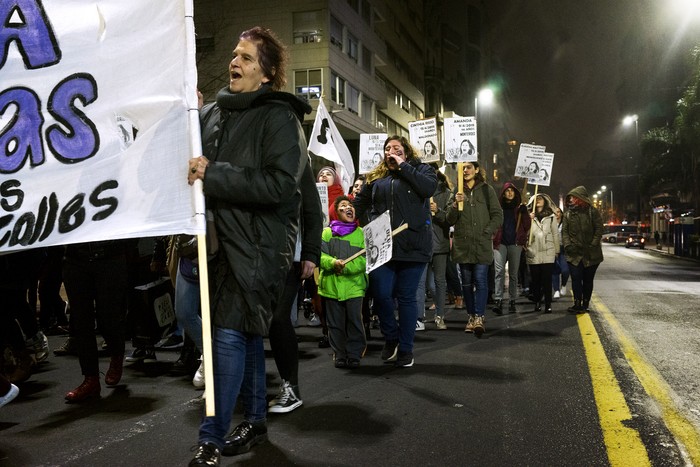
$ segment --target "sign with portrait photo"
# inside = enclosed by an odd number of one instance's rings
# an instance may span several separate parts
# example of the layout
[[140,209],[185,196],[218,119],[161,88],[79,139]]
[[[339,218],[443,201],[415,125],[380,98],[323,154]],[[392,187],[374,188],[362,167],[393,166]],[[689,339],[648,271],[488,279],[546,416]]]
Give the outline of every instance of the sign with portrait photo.
[[544,152],[546,153],[538,154],[532,160],[531,164],[535,162],[538,166],[536,177],[528,177],[528,184],[536,184],[542,186],[549,186],[551,182],[554,154]]
[[388,210],[363,227],[363,231],[366,253],[366,272],[368,273],[391,260],[393,245],[390,214]]
[[453,118],[444,118],[445,152],[445,162],[459,162],[478,161],[477,144],[477,125],[475,117],[457,117]]
[[365,174],[369,172],[382,162],[384,151],[383,145],[387,137],[387,133],[377,133],[375,134],[360,134],[359,155],[359,159],[358,161],[360,174]]
[[419,150],[419,155],[423,163],[436,162],[440,160],[439,137],[438,139],[437,123],[435,118],[430,119],[408,122],[409,130],[409,138],[412,145]]
[[545,146],[535,145],[522,143],[520,146],[515,171],[515,177],[531,179],[536,179],[540,177],[539,172],[541,163],[544,157],[545,150]]

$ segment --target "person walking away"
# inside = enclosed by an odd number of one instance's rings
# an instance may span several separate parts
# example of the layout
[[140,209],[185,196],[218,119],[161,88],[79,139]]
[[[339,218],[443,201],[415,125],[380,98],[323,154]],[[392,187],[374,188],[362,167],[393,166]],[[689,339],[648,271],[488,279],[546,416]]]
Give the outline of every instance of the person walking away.
[[[464,332],[473,332],[476,337],[481,337],[485,331],[484,315],[488,297],[488,269],[493,260],[493,236],[503,221],[503,212],[494,189],[488,185],[478,161],[463,163],[463,176],[464,192],[455,192],[447,211],[447,221],[454,226],[453,251],[453,259],[459,266],[461,274],[464,301],[469,317]],[[460,202],[464,202],[462,211],[457,207]]]
[[[267,412],[265,361],[263,338],[268,332],[271,320],[292,263],[300,201],[299,184],[308,158],[307,145],[301,125],[304,114],[312,111],[308,103],[280,90],[286,82],[286,49],[270,29],[255,27],[241,33],[229,64],[229,84],[217,94],[216,101],[203,107],[200,114],[203,156],[188,160],[188,184],[202,180],[208,210],[213,217],[213,229],[208,229],[207,235],[216,237],[220,250],[212,262],[210,289],[214,291],[211,303],[213,331],[212,338],[216,416],[203,416],[199,431],[198,447],[189,466],[218,465],[221,455],[235,455],[249,451],[254,446],[267,440],[266,416]],[[244,420],[227,435],[239,393],[242,398]]]
[[602,218],[598,210],[592,206],[591,200],[585,187],[579,185],[568,193],[566,199],[566,209],[562,226],[562,241],[570,273],[572,289],[574,297],[574,303],[568,310],[573,313],[583,313],[588,312],[594,285],[594,280],[597,269],[603,260],[603,255],[601,241],[603,230]]
[[340,196],[335,199],[335,211],[338,216],[338,220],[331,221],[331,225],[323,230],[318,293],[325,298],[330,344],[334,352],[335,368],[357,369],[366,347],[366,342],[362,320],[362,304],[367,286],[366,259],[364,254],[348,262],[344,261],[365,247],[362,228],[357,225],[352,200],[346,196]]
[[[411,367],[414,363],[413,353],[415,330],[418,313],[416,291],[421,276],[432,255],[432,235],[429,199],[437,187],[437,176],[430,166],[421,162],[417,151],[404,136],[393,135],[386,139],[384,145],[384,160],[366,176],[366,182],[353,202],[357,218],[373,220],[386,211],[390,213],[392,231],[405,223],[409,228],[393,237],[392,259],[370,272],[371,292],[373,296],[373,307],[380,320],[380,329],[385,339],[381,357],[385,362],[394,362],[397,367]],[[394,298],[398,301],[398,323],[394,314]]]
[[530,269],[531,281],[531,292],[535,299],[535,312],[541,311],[541,302],[544,297],[544,313],[551,313],[552,292],[551,279],[553,267],[560,248],[557,224],[553,209],[554,203],[547,194],[538,194],[529,201],[535,203],[535,211],[528,209],[532,222],[530,235],[526,251],[528,265]]
[[516,304],[519,266],[521,254],[527,242],[531,221],[526,207],[523,203],[521,194],[513,182],[506,182],[503,186],[499,200],[503,213],[503,225],[496,230],[493,242],[495,274],[495,290],[494,294],[495,304],[492,311],[499,316],[503,313],[503,299],[506,263],[508,266],[508,295],[509,301],[508,312],[516,312]]

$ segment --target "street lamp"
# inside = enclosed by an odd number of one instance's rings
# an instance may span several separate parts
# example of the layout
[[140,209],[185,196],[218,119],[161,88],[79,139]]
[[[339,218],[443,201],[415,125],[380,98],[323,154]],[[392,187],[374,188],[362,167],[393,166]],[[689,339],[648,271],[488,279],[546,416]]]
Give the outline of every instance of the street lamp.
[[613,191],[611,187],[607,187],[606,185],[603,185],[598,192],[599,194],[603,194],[609,191],[610,195],[610,203],[607,210],[608,218],[608,222],[612,222],[614,219],[614,212],[613,195]]
[[[638,125],[639,119],[637,114],[625,116],[622,121],[623,126],[630,126],[633,122],[635,126],[635,143],[636,149],[635,174],[638,181],[641,176],[641,150],[639,142],[639,134]],[[637,186],[637,202],[638,224],[641,224],[642,218],[641,205],[642,207],[641,195]]]
[[[479,134],[478,128],[479,124],[479,117],[478,113],[479,107],[479,103],[488,108],[493,103],[494,97],[494,92],[489,88],[482,88],[477,94],[474,100],[474,113],[477,123],[477,134]],[[479,135],[477,142],[477,145],[484,149],[484,153],[487,154],[486,148],[483,143],[484,139],[483,135]],[[484,158],[480,161],[483,166],[482,170],[486,173],[488,173],[488,160]],[[478,146],[477,148],[477,154],[481,155]],[[480,128],[484,129],[486,125],[482,124]]]

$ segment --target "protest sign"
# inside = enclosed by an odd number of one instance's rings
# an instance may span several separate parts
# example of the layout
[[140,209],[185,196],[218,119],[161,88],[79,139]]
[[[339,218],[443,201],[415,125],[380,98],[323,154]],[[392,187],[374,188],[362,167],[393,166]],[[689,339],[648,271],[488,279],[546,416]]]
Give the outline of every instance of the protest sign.
[[477,130],[476,119],[473,117],[459,117],[455,118],[444,118],[445,152],[445,162],[459,162],[478,161],[477,144]]
[[359,157],[359,174],[365,174],[369,172],[382,162],[384,151],[384,143],[387,137],[387,133],[380,133],[376,134],[360,134]]
[[368,273],[391,260],[393,246],[391,224],[389,211],[388,210],[363,227],[366,253],[366,272]]
[[316,185],[321,203],[323,215],[323,226],[326,227],[328,226],[330,221],[329,216],[329,202],[328,187],[326,183],[316,183]]
[[519,149],[518,157],[514,176],[523,178],[534,179],[539,178],[540,163],[544,156],[545,150],[545,146],[534,145],[522,143]]
[[0,91],[0,252],[62,244],[181,233],[204,234],[204,216],[194,216],[194,191],[186,182],[187,161],[199,145],[198,120],[189,114],[197,112],[196,78],[191,0],[103,0],[96,2],[57,0],[48,2],[28,1],[3,1],[0,6],[0,73],[2,80]]
[[528,175],[528,183],[532,184],[536,184],[544,186],[549,186],[551,182],[554,154],[545,152],[543,153],[537,153],[532,156],[530,164],[535,163],[538,165],[537,176],[532,176]]
[[421,120],[408,123],[409,129],[409,138],[412,145],[419,150],[419,154],[422,161],[426,163],[431,162],[438,162],[440,158],[439,142],[436,118]]

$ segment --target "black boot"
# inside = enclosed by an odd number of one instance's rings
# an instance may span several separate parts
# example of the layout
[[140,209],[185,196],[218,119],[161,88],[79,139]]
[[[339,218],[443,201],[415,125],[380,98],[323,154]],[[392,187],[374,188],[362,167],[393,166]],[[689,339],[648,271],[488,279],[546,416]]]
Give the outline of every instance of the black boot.
[[502,315],[503,314],[502,309],[502,301],[501,299],[497,299],[495,305],[492,310],[495,314],[500,315]]
[[546,314],[552,313],[551,303],[545,303],[545,307],[543,312]]
[[539,301],[535,303],[534,313],[535,312],[540,312],[541,310],[541,303]]
[[574,313],[580,313],[583,309],[581,304],[581,300],[575,299],[574,304],[574,305],[568,308],[568,311]]
[[589,300],[583,300],[582,304],[582,308],[581,311],[584,312],[589,312]]
[[516,312],[516,307],[515,300],[510,300],[509,305],[509,312],[514,313],[512,312]]

